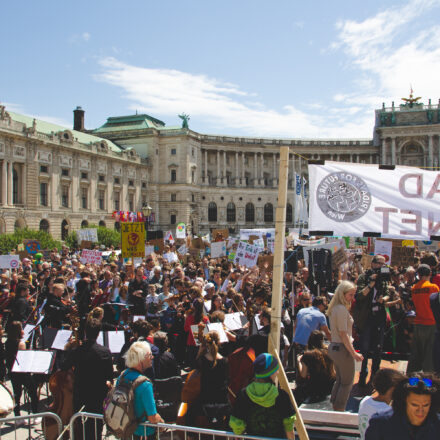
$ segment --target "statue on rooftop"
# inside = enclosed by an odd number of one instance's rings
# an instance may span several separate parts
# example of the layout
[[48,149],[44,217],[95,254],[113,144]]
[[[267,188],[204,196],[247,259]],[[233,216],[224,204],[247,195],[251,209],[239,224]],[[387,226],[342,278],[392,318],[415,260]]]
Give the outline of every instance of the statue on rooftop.
[[188,122],[190,118],[189,114],[183,113],[177,116],[181,119],[182,119],[182,128],[184,128],[188,129]]
[[413,104],[419,104],[421,103],[416,102],[422,98],[420,97],[418,97],[414,98],[413,95],[414,92],[413,91],[412,86],[411,86],[409,98],[401,98],[405,103],[406,104],[402,104],[411,108],[415,105]]

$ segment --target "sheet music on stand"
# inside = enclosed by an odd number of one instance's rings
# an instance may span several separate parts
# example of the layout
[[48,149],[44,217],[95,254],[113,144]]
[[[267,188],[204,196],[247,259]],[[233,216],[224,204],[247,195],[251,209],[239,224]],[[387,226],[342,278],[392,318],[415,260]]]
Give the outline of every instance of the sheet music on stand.
[[72,331],[68,330],[58,330],[58,331],[52,344],[51,348],[53,349],[60,350],[64,350],[65,345],[66,345],[70,338],[72,334]]
[[237,312],[233,313],[225,314],[225,318],[224,323],[225,327],[230,331],[238,330],[244,327],[244,325],[248,322],[246,317],[243,312]]
[[[223,323],[207,323],[204,328],[203,330],[203,334],[205,335],[210,331],[216,330],[219,335],[220,343],[224,343],[228,342],[228,339],[223,327]],[[201,343],[198,338],[198,325],[191,325],[191,331],[193,335],[196,344],[198,347]]]
[[123,330],[117,331],[110,331],[100,332],[96,341],[97,343],[106,347],[110,350],[112,354],[116,354],[120,353],[122,348],[125,343],[125,334]]
[[140,319],[143,320],[145,320],[145,316],[143,315],[134,315],[133,318],[133,322],[135,322]]
[[31,350],[18,350],[17,355],[12,368],[12,372],[17,373],[26,373],[45,374],[49,374],[53,366],[54,360],[55,351]]
[[57,335],[58,329],[57,329],[50,327],[45,327],[43,331],[42,344],[44,349],[51,349],[53,343]]
[[27,324],[26,324],[23,330],[23,332],[24,334],[22,339],[21,340],[22,342],[26,342],[29,338],[32,332],[33,332],[36,327],[35,325]]

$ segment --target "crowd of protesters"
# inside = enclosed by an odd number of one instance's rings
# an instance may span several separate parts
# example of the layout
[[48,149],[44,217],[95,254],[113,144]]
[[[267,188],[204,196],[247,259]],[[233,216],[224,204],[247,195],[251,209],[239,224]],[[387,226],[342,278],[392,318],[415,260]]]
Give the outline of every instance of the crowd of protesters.
[[[245,401],[266,408],[278,408],[278,390],[273,384],[271,371],[279,367],[274,358],[267,358],[271,313],[272,272],[269,265],[247,267],[234,264],[227,257],[195,259],[189,255],[179,256],[174,245],[165,245],[164,253],[147,255],[136,267],[131,260],[124,260],[118,251],[110,250],[101,265],[82,264],[79,251],[67,249],[55,250],[46,258],[39,254],[21,260],[20,268],[2,271],[0,281],[0,305],[6,342],[0,344],[0,380],[11,379],[15,401],[15,414],[19,416],[22,390],[27,389],[34,413],[44,410],[38,402],[38,387],[44,377],[11,371],[18,350],[43,347],[44,328],[74,328],[75,341],[57,354],[54,369],[74,369],[74,409],[101,413],[103,399],[114,378],[127,367],[134,366],[136,371],[143,372],[154,382],[178,377],[194,369],[201,372],[200,391],[187,413],[187,423],[199,426],[213,426],[226,429],[229,423],[237,434],[244,432],[263,435],[292,435],[294,415],[293,409],[285,405],[277,427],[267,422],[255,427],[255,416],[244,422],[249,415],[239,406]],[[440,312],[438,262],[436,254],[416,252],[413,264],[407,267],[392,267],[385,271],[385,257],[374,256],[369,267],[364,267],[355,252],[348,253],[348,261],[335,270],[324,287],[316,289],[317,278],[299,257],[295,272],[284,272],[280,353],[284,368],[295,377],[295,396],[298,404],[323,400],[329,395],[334,411],[344,411],[354,383],[355,362],[362,362],[358,386],[367,390],[367,378],[379,394],[378,401],[386,405],[393,401],[391,416],[370,422],[363,420],[366,438],[387,438],[384,433],[392,430],[391,426],[404,419],[415,436],[402,438],[430,438],[432,426],[439,426],[438,417],[440,388],[435,373],[440,374]],[[231,405],[230,385],[233,379],[228,359],[240,348],[251,348],[255,356],[255,385],[244,394],[232,395],[236,405]],[[409,357],[407,374],[389,381],[394,387],[381,386],[381,361],[384,353],[399,360]],[[225,315],[237,312],[244,316],[242,328],[233,330],[224,327],[227,342],[220,343],[218,331],[207,331],[199,338],[190,326],[197,326],[201,333],[209,323],[224,323]],[[124,331],[125,344],[116,356],[97,342],[99,331]],[[140,348],[142,356],[132,355],[130,348],[138,341],[148,341],[148,349]],[[24,326],[39,323],[26,342],[21,339]],[[150,401],[149,420],[162,420]],[[269,419],[280,411],[264,412],[263,420]],[[416,414],[415,405],[421,405],[424,417]],[[372,359],[369,373],[368,358]]]

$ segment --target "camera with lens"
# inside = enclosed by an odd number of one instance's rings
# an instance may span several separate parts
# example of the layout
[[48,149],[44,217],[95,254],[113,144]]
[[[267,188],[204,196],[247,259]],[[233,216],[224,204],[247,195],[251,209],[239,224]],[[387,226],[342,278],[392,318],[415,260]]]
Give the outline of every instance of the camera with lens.
[[[380,285],[381,287],[384,282],[390,282],[391,280],[391,275],[390,268],[386,266],[384,266],[376,269],[372,269],[368,270],[369,282],[375,282],[376,284],[377,289]],[[371,276],[373,275],[375,274],[377,275],[375,279],[372,279]]]

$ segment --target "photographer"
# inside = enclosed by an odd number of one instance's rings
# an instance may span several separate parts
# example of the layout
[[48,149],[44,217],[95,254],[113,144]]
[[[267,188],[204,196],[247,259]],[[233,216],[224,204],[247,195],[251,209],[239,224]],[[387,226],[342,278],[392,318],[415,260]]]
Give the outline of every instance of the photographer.
[[385,268],[385,259],[382,255],[377,255],[372,258],[371,268],[359,276],[357,284],[357,290],[355,298],[356,303],[353,312],[353,316],[356,327],[360,334],[360,350],[364,358],[362,364],[359,380],[359,386],[365,386],[368,373],[367,363],[369,354],[372,359],[371,377],[373,377],[380,367],[386,320],[385,303],[389,300],[388,281],[390,281],[390,275],[389,268]]

